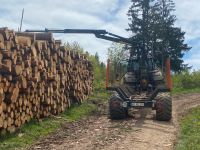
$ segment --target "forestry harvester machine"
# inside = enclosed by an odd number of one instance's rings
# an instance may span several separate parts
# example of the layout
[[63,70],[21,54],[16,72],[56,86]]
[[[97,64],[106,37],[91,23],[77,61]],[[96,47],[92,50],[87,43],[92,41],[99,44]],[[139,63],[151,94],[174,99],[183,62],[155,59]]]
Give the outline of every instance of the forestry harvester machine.
[[[116,65],[112,65],[112,61],[108,60],[107,64],[106,75],[106,89],[114,92],[113,96],[109,100],[109,113],[111,119],[122,119],[127,117],[129,108],[137,108],[135,109],[144,108],[151,108],[156,111],[156,119],[162,121],[169,121],[172,116],[172,101],[170,93],[170,89],[172,88],[172,83],[170,75],[170,59],[166,59],[165,72],[160,70],[156,65],[156,58],[144,52],[139,52],[141,53],[131,54],[127,60],[119,60]],[[99,38],[119,43],[123,43],[132,47],[135,43],[131,39],[122,37],[112,33],[110,33],[105,30],[74,29],[54,30],[44,29],[46,30],[26,30],[26,32],[42,32],[59,33],[63,33],[74,34],[72,33],[81,34],[94,34],[98,38]],[[114,74],[114,78],[112,84],[110,84],[109,77]],[[109,70],[114,70],[113,73]]]

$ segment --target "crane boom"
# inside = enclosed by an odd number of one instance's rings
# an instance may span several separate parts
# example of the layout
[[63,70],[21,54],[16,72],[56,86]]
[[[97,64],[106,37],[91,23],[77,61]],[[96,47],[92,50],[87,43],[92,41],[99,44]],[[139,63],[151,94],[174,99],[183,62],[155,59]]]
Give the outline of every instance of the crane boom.
[[125,38],[121,36],[105,31],[107,30],[102,30],[86,29],[60,29],[62,30],[58,29],[47,29],[43,30],[27,30],[24,32],[47,32],[56,33],[73,34],[93,34],[98,38],[99,38],[110,41],[120,43],[128,44],[132,44],[132,42],[127,38]]

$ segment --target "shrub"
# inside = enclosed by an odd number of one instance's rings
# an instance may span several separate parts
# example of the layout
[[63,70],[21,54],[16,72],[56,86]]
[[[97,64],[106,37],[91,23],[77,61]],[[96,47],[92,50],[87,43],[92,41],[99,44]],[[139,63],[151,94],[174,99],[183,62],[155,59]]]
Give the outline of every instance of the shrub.
[[192,72],[186,71],[183,72],[178,74],[174,74],[173,77],[173,82],[174,88],[178,88],[191,89],[200,87],[200,71],[194,71]]

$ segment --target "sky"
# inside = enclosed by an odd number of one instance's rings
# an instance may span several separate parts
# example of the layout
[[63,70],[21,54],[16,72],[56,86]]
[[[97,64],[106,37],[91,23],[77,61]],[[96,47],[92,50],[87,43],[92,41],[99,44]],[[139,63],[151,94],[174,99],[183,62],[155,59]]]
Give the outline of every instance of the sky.
[[[130,33],[129,33],[124,29],[127,29],[129,21],[128,20],[127,12],[131,4],[130,0],[55,0],[36,0],[32,1],[22,0],[0,0],[1,3],[0,8],[0,27],[4,27],[6,26],[12,29],[17,30],[20,24],[21,15],[23,7],[25,9],[23,25],[21,30],[32,29],[42,29],[46,28],[61,29],[69,28],[98,29],[105,29],[110,32],[126,37],[128,37]],[[186,37],[185,43],[188,43],[192,48],[189,52],[185,54],[184,58],[184,62],[192,66],[194,70],[200,69],[200,27],[197,25],[200,25],[200,20],[198,16],[200,15],[200,10],[199,8],[200,4],[200,0],[174,0],[176,5],[176,9],[177,21],[175,25],[182,28],[182,30],[186,32],[185,39]],[[84,49],[92,54],[98,52],[101,61],[105,62],[107,58],[107,49],[111,46],[112,42],[106,41],[101,39],[97,39],[94,35],[54,34],[56,39],[60,39],[64,42],[70,42],[77,41]]]

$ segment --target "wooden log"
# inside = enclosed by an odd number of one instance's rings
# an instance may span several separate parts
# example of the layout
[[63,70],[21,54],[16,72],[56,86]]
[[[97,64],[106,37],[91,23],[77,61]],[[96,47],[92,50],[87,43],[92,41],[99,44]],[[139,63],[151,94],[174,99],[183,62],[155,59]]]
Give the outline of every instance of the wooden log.
[[19,88],[17,87],[13,88],[11,86],[9,89],[9,93],[6,94],[6,98],[10,100],[12,102],[16,102],[17,99],[19,95]]
[[34,58],[37,57],[37,51],[34,45],[31,45],[31,53]]
[[0,64],[0,72],[3,73],[11,73],[12,71],[12,64],[11,60],[7,59],[3,59],[5,60],[2,60],[2,64]]
[[13,65],[12,68],[12,74],[18,76],[22,74],[22,66],[20,65]]
[[31,44],[31,38],[22,36],[18,36],[17,39],[18,39],[18,43],[21,45],[31,47],[32,42]]
[[2,34],[0,34],[0,50],[4,50],[5,48],[4,42],[4,38]]
[[[18,36],[25,37],[29,37],[30,38],[32,43],[34,43],[36,39],[35,37],[35,33],[21,32],[16,32],[17,37]],[[18,42],[19,44],[19,41]]]
[[11,117],[8,117],[7,120],[7,127],[11,127],[12,123],[12,121]]
[[10,50],[11,49],[3,49],[1,52],[4,59],[11,59],[12,58],[12,54]]
[[11,42],[12,41],[4,41],[5,49],[9,50],[13,47],[10,46],[12,45]]
[[6,119],[4,119],[3,122],[3,127],[5,130],[8,126],[8,123]]
[[16,128],[13,124],[11,127],[10,125],[7,129],[8,132],[10,133],[14,133],[16,130]]
[[2,85],[0,88],[0,105],[1,105],[5,97],[5,95]]
[[36,40],[48,41],[49,42],[54,42],[52,33],[37,33],[35,34],[36,36]]
[[8,28],[6,27],[2,27],[4,28],[0,28],[0,32],[3,36],[5,41],[8,40],[9,40],[9,35]]
[[2,128],[4,124],[4,120],[2,116],[0,114],[0,128]]

